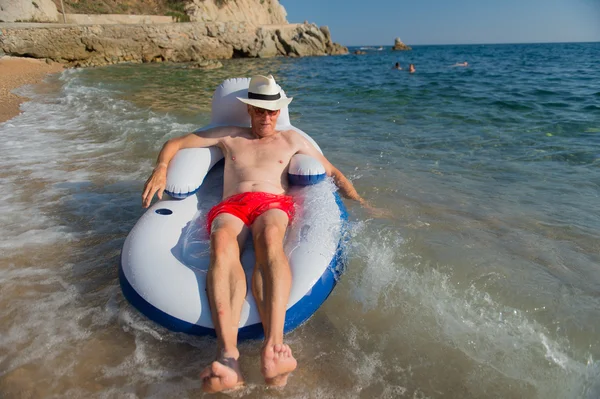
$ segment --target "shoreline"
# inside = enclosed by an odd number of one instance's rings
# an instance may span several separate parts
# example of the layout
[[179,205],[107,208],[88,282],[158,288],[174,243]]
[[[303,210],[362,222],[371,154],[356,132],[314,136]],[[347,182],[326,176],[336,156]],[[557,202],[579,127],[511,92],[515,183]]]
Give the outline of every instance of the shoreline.
[[26,97],[18,96],[11,91],[24,85],[41,83],[47,75],[60,72],[64,70],[65,66],[61,64],[53,62],[48,63],[44,60],[21,57],[4,56],[0,58],[0,123],[5,122],[17,116],[21,113],[20,104],[28,100]]

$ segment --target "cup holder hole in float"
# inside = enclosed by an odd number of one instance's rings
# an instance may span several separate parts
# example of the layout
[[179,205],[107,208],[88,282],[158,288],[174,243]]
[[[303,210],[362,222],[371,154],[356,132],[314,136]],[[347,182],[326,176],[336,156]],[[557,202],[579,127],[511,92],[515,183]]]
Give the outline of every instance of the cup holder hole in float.
[[155,210],[155,214],[156,213],[160,215],[169,215],[173,214],[173,211],[169,209],[164,208],[160,208],[160,209]]

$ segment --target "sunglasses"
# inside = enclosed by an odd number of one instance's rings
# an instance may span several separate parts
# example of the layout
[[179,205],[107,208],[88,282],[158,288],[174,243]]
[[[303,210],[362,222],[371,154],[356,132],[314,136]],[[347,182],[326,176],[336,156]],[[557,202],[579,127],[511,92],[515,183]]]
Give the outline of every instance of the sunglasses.
[[268,114],[266,115],[272,116],[279,112],[278,110],[270,110],[262,108],[254,107],[253,106],[254,113],[258,115],[263,115]]

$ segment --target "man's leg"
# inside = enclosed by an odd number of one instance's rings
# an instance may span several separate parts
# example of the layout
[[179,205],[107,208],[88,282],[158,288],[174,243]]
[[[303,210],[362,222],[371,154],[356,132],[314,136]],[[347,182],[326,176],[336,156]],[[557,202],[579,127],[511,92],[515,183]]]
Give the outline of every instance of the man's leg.
[[208,392],[217,392],[238,387],[243,384],[243,380],[238,363],[239,353],[237,346],[237,339],[241,310],[246,294],[246,280],[244,271],[240,262],[240,252],[249,231],[242,221],[236,217],[229,214],[221,214],[213,220],[211,232],[210,265],[207,275],[207,292],[210,304],[212,318],[216,333],[218,344],[216,360],[199,374],[203,381],[203,391]]
[[288,374],[296,368],[297,363],[289,347],[283,343],[283,334],[286,308],[290,293],[292,276],[288,261],[283,250],[283,241],[288,223],[288,217],[286,213],[278,209],[273,209],[264,213],[256,219],[252,226],[252,230],[256,259],[256,263],[252,282],[253,294],[258,307],[265,334],[265,340],[261,356],[261,371],[267,384],[274,386],[284,386],[287,382]]

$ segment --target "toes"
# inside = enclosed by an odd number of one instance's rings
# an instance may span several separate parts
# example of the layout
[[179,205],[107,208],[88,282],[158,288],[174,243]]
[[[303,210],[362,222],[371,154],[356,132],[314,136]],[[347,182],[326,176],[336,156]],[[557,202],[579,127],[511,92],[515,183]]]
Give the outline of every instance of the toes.
[[203,390],[208,393],[212,393],[220,391],[222,388],[220,379],[217,377],[206,377],[203,381]]
[[289,345],[283,344],[276,344],[269,347],[264,348],[264,357],[267,359],[271,359],[275,360],[286,359],[292,357],[292,353],[291,349]]
[[213,372],[211,367],[206,367],[200,374],[200,378],[203,379],[203,380],[212,376]]
[[209,393],[222,392],[227,390],[236,389],[243,386],[243,380],[239,372],[239,368],[236,362],[232,363],[231,367],[225,365],[218,361],[214,361],[202,371],[200,375],[202,382],[202,388],[204,392]]
[[264,349],[264,356],[267,358],[271,358],[275,356],[275,346],[266,346]]
[[218,376],[223,375],[223,374],[227,369],[227,367],[216,361],[214,361],[211,365],[211,369],[213,374]]
[[273,347],[273,351],[275,356],[280,358],[281,357],[286,357],[288,353],[292,352],[291,351],[289,346],[285,344],[275,344]]
[[284,344],[282,344],[279,350],[279,357],[283,359],[288,358],[291,354],[291,350],[289,346]]

